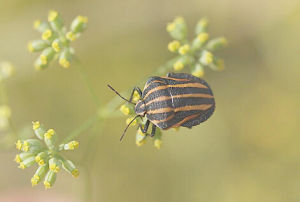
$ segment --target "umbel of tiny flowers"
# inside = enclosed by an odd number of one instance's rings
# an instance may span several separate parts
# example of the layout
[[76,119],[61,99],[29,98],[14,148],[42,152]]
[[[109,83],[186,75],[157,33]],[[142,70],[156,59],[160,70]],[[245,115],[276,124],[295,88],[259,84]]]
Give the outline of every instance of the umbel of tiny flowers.
[[[126,120],[126,124],[129,124],[133,119],[136,115],[134,110],[134,106],[131,104],[126,103],[126,104],[121,105],[120,110],[123,114],[129,116]],[[151,135],[143,133],[139,127],[136,134],[136,144],[137,146],[141,146],[145,144],[147,140],[147,138]],[[161,131],[158,127],[156,130],[156,132],[153,138],[153,144],[155,148],[160,149],[162,144],[161,135],[162,137]],[[140,126],[144,127],[146,122],[146,118],[137,118],[139,119],[135,119],[132,123],[131,126]],[[133,97],[133,102],[137,102],[140,98],[140,96],[135,90]]]
[[57,145],[57,136],[56,132],[52,129],[46,130],[44,126],[40,122],[36,121],[37,122],[33,122],[33,130],[37,138],[37,139],[18,140],[16,143],[16,148],[22,152],[15,156],[15,161],[19,164],[19,168],[24,169],[36,164],[39,166],[35,173],[31,179],[32,186],[36,185],[44,179],[44,185],[46,189],[51,188],[55,182],[57,174],[62,168],[72,175],[74,177],[79,177],[79,172],[74,163],[64,157],[60,153],[63,151],[73,150],[79,146],[79,143],[76,141],[70,141],[69,143]]
[[46,68],[52,60],[58,60],[59,64],[64,68],[69,68],[74,54],[74,49],[70,46],[72,42],[79,38],[82,33],[87,27],[88,18],[84,16],[77,16],[72,22],[69,29],[65,27],[62,16],[56,11],[50,10],[48,17],[48,22],[37,20],[34,23],[34,28],[42,34],[41,39],[29,42],[28,47],[29,51],[34,52],[41,52],[40,56],[36,60],[34,65],[37,70],[40,70]]
[[224,69],[224,61],[213,54],[217,51],[228,45],[227,40],[223,37],[214,38],[209,40],[210,36],[207,31],[208,25],[208,21],[206,18],[202,18],[197,24],[195,28],[196,37],[190,42],[187,37],[187,25],[182,17],[176,17],[175,20],[167,25],[167,30],[171,36],[174,40],[169,43],[168,46],[169,51],[178,54],[179,58],[174,62],[173,67],[174,71],[182,71],[185,67],[189,67],[192,75],[199,77],[203,77],[204,73],[204,67],[208,67],[215,71],[220,71]]

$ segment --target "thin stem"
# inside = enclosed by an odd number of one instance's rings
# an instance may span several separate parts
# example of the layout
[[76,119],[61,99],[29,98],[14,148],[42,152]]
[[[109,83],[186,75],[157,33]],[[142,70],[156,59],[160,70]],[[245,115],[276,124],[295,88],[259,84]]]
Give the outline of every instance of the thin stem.
[[76,137],[83,133],[83,132],[87,130],[94,124],[98,121],[99,121],[99,117],[98,114],[96,114],[92,116],[85,121],[76,129],[68,135],[67,136],[63,141],[63,143],[65,143],[72,140]]
[[99,106],[100,108],[101,103],[97,96],[96,95],[93,88],[88,79],[88,76],[84,68],[79,59],[75,56],[74,57],[75,62],[76,60],[77,65],[76,65],[83,80],[90,94],[94,101],[98,108]]

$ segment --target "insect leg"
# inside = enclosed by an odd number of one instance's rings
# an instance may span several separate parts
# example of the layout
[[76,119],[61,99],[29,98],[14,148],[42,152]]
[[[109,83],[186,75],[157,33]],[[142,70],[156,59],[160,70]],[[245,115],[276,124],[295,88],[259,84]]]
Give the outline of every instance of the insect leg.
[[140,88],[138,87],[134,87],[134,88],[131,94],[129,101],[131,102],[133,98],[134,93],[136,90],[139,94],[141,98],[142,96],[142,92]]
[[156,130],[156,128],[157,126],[153,124],[152,126],[151,137],[154,137]]
[[140,125],[141,130],[143,133],[147,133],[150,122],[151,121],[147,120],[143,129],[142,125]]

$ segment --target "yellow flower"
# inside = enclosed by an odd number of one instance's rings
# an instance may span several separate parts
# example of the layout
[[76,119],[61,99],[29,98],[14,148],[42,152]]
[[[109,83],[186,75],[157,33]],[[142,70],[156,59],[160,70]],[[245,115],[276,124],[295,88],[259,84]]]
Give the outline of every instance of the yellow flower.
[[19,150],[21,150],[23,145],[21,141],[22,140],[18,140],[16,143],[16,148]]
[[204,32],[202,33],[201,33],[197,36],[198,40],[202,43],[206,42],[209,38],[209,34],[205,32]]
[[70,66],[70,62],[65,58],[61,58],[59,59],[59,63],[62,67],[66,68],[69,68]]
[[180,61],[178,61],[174,63],[173,68],[175,71],[179,71],[183,69],[184,68],[184,64]]
[[187,44],[184,45],[179,48],[179,54],[183,55],[187,54],[190,50],[190,46]]
[[168,32],[169,32],[173,31],[176,27],[176,24],[174,23],[168,23],[167,28],[166,28]]
[[162,140],[158,139],[155,139],[154,142],[154,147],[157,147],[155,148],[160,149],[162,144]]
[[77,178],[79,175],[80,174],[78,169],[74,169],[71,173],[73,177]]
[[128,115],[130,112],[129,106],[128,108],[126,105],[122,105],[120,108],[120,110],[124,115]]
[[66,38],[71,41],[75,41],[77,39],[76,34],[72,33],[74,32],[69,32],[67,33],[66,34]]
[[[134,118],[135,117],[130,117],[126,119],[126,124],[129,124]],[[132,122],[131,126],[135,126],[137,124],[137,120],[136,119]]]
[[54,41],[52,44],[52,48],[53,48],[55,52],[60,52],[61,48],[58,41]]
[[206,65],[211,64],[213,61],[213,54],[211,52],[207,51],[203,51],[202,55],[200,59],[200,63],[201,62]]
[[53,33],[52,34],[52,30],[48,29],[44,31],[42,35],[42,39],[45,40],[47,40],[51,38]]
[[137,139],[136,141],[136,145],[140,147],[141,146],[145,144],[146,143],[146,139],[143,139],[139,141]]
[[48,17],[48,21],[50,22],[55,20],[58,16],[58,12],[54,10],[51,10],[49,13]]
[[36,129],[40,128],[40,126],[41,126],[39,121],[34,121],[36,122],[32,122],[33,126],[33,130],[38,130]]
[[180,46],[180,42],[176,40],[173,41],[168,44],[168,47],[169,51],[173,52],[177,51]]
[[44,135],[46,139],[50,139],[55,135],[55,131],[53,129],[49,129]]

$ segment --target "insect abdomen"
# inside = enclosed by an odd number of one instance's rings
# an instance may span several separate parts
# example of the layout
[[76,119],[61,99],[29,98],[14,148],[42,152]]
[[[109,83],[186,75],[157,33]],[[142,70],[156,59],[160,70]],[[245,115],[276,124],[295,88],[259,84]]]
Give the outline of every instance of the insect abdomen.
[[206,82],[191,75],[187,74],[176,74],[172,73],[167,77],[153,77],[151,81],[146,84],[143,94],[143,98],[146,105],[147,113],[147,118],[154,124],[163,129],[182,126],[190,128],[193,126],[197,125],[206,120],[212,115],[215,105],[214,97],[210,88]]

